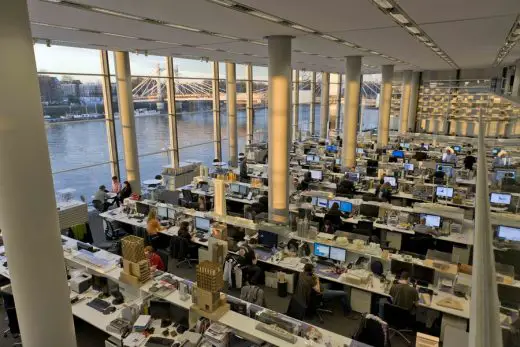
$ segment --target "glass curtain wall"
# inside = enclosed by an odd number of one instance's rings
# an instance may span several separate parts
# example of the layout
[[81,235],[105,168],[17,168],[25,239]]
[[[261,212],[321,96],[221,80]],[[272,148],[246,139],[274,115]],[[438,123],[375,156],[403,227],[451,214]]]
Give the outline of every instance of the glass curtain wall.
[[268,69],[264,66],[253,66],[253,123],[254,134],[253,135],[253,143],[267,142],[268,126],[268,96],[267,92],[268,88]]
[[311,95],[311,88],[312,72],[308,71],[299,71],[299,130],[301,131],[302,135],[307,133],[310,128],[310,106],[312,98]]
[[321,127],[321,121],[320,123],[321,115],[321,91],[322,77],[322,73],[317,71],[316,76],[316,84],[314,97],[315,99],[315,121],[314,134],[312,135],[319,135]]
[[362,104],[361,113],[361,120],[360,127],[361,131],[377,130],[379,118],[379,100],[381,85],[381,74],[366,74],[362,76],[361,93],[361,100]]
[[57,191],[70,188],[75,190],[74,197],[84,196],[88,201],[102,183],[109,186],[111,174],[111,166],[108,147],[102,84],[103,74],[100,55],[100,51],[88,49],[58,46],[48,47],[42,44],[35,44],[34,48],[44,117],[55,189]]
[[341,74],[330,73],[329,84],[329,129],[336,129],[336,120],[338,116],[338,112],[339,100],[342,94],[340,93],[339,88],[341,87],[340,82],[340,78],[342,78]]

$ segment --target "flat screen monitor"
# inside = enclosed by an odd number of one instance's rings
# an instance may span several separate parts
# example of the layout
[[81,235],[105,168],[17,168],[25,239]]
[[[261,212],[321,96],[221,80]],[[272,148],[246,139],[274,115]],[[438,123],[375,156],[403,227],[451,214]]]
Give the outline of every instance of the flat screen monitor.
[[347,178],[349,181],[358,182],[360,178],[360,176],[359,172],[348,172],[347,174]]
[[152,299],[150,300],[149,311],[149,315],[154,319],[158,319],[171,320],[171,313],[170,302],[164,300],[156,299]]
[[384,183],[388,183],[393,187],[397,187],[397,181],[395,177],[393,176],[384,176],[383,181],[384,179]]
[[147,204],[140,202],[136,202],[136,212],[140,214],[147,215],[148,215],[150,210],[150,206]]
[[414,171],[414,164],[410,163],[404,163],[403,165],[403,169],[406,171]]
[[367,168],[370,167],[372,167],[377,168],[378,166],[378,162],[379,161],[370,159],[368,160],[367,161]]
[[410,144],[408,143],[400,143],[400,147],[405,148],[403,149],[408,149],[410,148]]
[[330,257],[330,246],[318,243],[314,243],[314,255],[319,257],[328,258]]
[[239,193],[244,196],[248,195],[249,189],[247,186],[243,185],[239,185]]
[[312,197],[311,204],[314,206],[318,205],[317,204],[317,199],[319,198],[315,197]]
[[497,237],[503,239],[510,241],[520,241],[520,228],[517,228],[508,226],[500,225],[498,228],[497,233]]
[[341,201],[340,206],[340,211],[346,213],[351,213],[352,211],[352,203],[344,201]]
[[367,176],[370,177],[378,177],[378,171],[377,167],[367,167]]
[[317,201],[316,206],[326,208],[328,207],[328,200],[325,198],[317,198]]
[[421,214],[420,216],[421,220],[425,219],[425,225],[429,227],[438,228],[441,226],[442,221],[442,217],[437,215],[425,214]]
[[360,209],[360,214],[364,216],[369,217],[377,218],[379,215],[379,206],[375,205],[367,204],[361,204]]
[[392,157],[397,158],[404,158],[404,151],[398,150],[396,150],[392,152]]
[[501,148],[497,148],[499,147],[495,148],[492,150],[492,155],[497,155],[501,150]]
[[497,286],[498,295],[501,306],[504,306],[518,309],[520,306],[520,288],[513,286],[499,283]]
[[238,184],[231,184],[230,187],[231,192],[234,193],[238,193],[236,194],[240,193],[240,185]]
[[435,273],[435,269],[416,264],[414,264],[411,276],[414,279],[418,281],[426,282],[429,284],[434,284]]
[[437,186],[436,189],[436,196],[439,197],[447,198],[451,198],[453,197],[454,189],[453,187],[439,186]]
[[364,149],[362,148],[357,148],[356,150],[357,154],[364,154]]
[[505,177],[515,179],[516,177],[516,171],[514,170],[496,170],[495,175],[496,182],[497,181],[502,181],[502,179],[507,178]]
[[306,161],[309,162],[313,162],[314,160],[314,156],[312,155],[307,155],[306,157]]
[[258,233],[258,242],[262,245],[266,246],[270,248],[276,247],[278,244],[278,234],[277,234],[273,232],[260,230]]
[[327,151],[330,152],[337,152],[337,147],[334,145],[328,145],[326,148]]
[[461,146],[453,146],[453,150],[457,153],[460,153],[462,149]]
[[453,176],[453,166],[449,165],[445,164],[437,164],[436,167],[436,171],[441,171],[445,172],[446,176],[451,177]]
[[181,306],[178,306],[174,304],[170,305],[170,313],[172,321],[173,321],[187,330],[189,327],[189,310],[188,310]]
[[341,262],[345,262],[346,258],[346,250],[342,248],[332,247],[330,247],[330,259]]
[[402,272],[406,271],[409,275],[410,274],[412,273],[413,265],[412,263],[401,261],[392,258],[391,263],[391,273],[392,273],[399,277],[400,276]]
[[341,158],[336,158],[335,161],[336,166],[337,165],[341,165]]
[[311,174],[311,178],[315,180],[321,181],[323,176],[323,175],[322,171],[318,170],[309,170]]
[[175,219],[176,215],[176,211],[174,209],[168,208],[167,213],[168,211],[168,218],[171,219]]
[[157,215],[160,219],[161,218],[167,219],[168,217],[168,211],[167,207],[161,206],[157,206]]
[[205,218],[199,217],[195,217],[195,228],[198,230],[206,231],[210,231],[210,220]]
[[328,207],[329,209],[332,208],[333,204],[335,203],[339,204],[338,205],[339,208],[341,204],[341,201],[337,200],[329,200],[328,203]]
[[512,197],[511,194],[504,193],[500,193],[493,192],[490,196],[490,203],[504,205],[510,205]]
[[420,147],[423,148],[425,150],[429,150],[429,144],[424,144]]

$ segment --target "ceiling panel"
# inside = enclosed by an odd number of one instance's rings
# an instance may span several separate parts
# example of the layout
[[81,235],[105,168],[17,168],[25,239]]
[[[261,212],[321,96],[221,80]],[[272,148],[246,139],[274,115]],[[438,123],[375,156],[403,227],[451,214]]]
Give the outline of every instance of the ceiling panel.
[[409,14],[418,24],[445,21],[472,19],[508,15],[520,13],[520,1],[518,0],[423,0],[419,1],[415,0],[399,0],[398,2],[405,12]]
[[[499,49],[503,44],[516,14],[501,18],[493,18],[453,22],[438,24],[430,24],[421,26],[430,37],[462,68],[483,67],[489,67],[493,62]],[[456,33],[456,39],[454,39],[454,33]]]
[[225,34],[239,36],[243,38],[254,39],[260,39],[267,35],[302,35],[300,31],[242,13],[224,8],[224,7],[202,0],[155,0],[151,1],[135,0],[74,0],[80,3],[119,11],[140,16],[171,22],[173,23]]
[[339,57],[343,57],[349,55],[362,55],[362,52],[359,51],[332,41],[326,40],[316,36],[309,36],[296,37],[292,42],[292,48],[306,52],[311,52],[318,53],[325,56]]
[[367,0],[329,0],[322,2],[318,2],[314,0],[237,0],[243,4],[267,12],[323,32],[328,32],[365,29],[396,26],[395,22],[389,17],[385,15]]
[[268,47],[266,46],[259,45],[246,42],[227,42],[229,43],[224,43],[216,45],[212,48],[217,48],[222,49],[228,51],[239,52],[251,54],[259,55],[263,57],[268,57]]

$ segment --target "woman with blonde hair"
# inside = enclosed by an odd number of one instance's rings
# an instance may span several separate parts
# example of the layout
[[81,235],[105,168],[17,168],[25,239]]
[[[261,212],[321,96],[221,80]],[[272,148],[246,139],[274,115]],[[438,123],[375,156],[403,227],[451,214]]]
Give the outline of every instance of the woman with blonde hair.
[[157,218],[157,213],[156,209],[152,208],[151,208],[148,215],[147,222],[147,226],[146,228],[148,235],[153,236],[153,235],[157,235],[158,232],[164,229],[160,224]]

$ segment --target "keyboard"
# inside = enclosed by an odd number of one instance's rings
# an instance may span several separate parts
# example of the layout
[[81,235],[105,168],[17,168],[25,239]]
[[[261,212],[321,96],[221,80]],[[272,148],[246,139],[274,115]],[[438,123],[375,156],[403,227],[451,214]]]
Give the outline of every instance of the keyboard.
[[100,312],[104,312],[104,310],[108,308],[111,305],[108,302],[98,298],[94,298],[94,299],[87,303],[88,306]]
[[332,266],[335,265],[328,260],[319,259],[315,262],[318,264],[326,266]]
[[171,347],[175,342],[175,340],[167,338],[161,337],[151,336],[148,340],[145,345],[147,347],[162,347],[167,346]]

